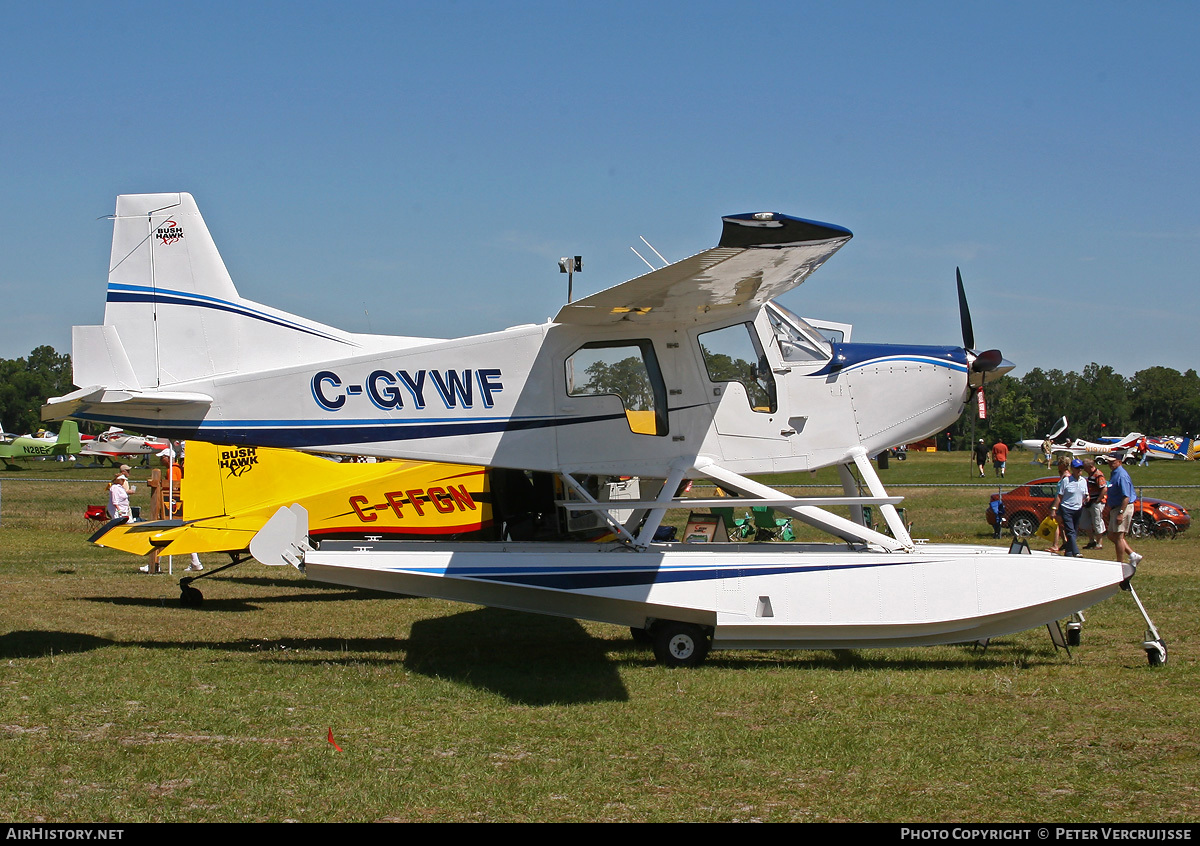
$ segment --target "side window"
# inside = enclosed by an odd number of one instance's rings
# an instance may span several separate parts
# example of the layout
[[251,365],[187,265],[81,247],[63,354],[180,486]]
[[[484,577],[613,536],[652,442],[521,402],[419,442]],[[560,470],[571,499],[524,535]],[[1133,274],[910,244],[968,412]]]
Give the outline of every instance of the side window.
[[775,379],[765,355],[750,323],[744,323],[701,334],[699,340],[709,378],[714,382],[740,382],[745,388],[752,409],[757,412],[772,413],[777,410]]
[[566,377],[567,393],[571,396],[617,395],[621,398],[632,433],[647,435],[666,435],[668,431],[666,387],[650,340],[588,343],[577,350],[566,360]]

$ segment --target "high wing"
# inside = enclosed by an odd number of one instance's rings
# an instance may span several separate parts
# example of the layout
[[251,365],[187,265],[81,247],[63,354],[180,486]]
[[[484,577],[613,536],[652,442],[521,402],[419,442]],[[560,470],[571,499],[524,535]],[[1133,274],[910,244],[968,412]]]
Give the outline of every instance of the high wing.
[[770,300],[799,285],[852,237],[852,233],[844,227],[773,213],[724,216],[722,236],[718,246],[562,307],[555,319],[556,323],[587,325],[615,324],[621,321],[707,323],[743,312],[750,314]]

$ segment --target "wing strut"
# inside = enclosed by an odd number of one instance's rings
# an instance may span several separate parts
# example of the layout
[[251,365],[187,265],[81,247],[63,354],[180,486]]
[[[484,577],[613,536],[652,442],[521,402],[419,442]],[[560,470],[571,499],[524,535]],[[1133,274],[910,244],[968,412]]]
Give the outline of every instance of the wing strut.
[[866,464],[866,472],[856,462],[867,481],[871,496],[859,497],[825,498],[824,504],[848,504],[854,507],[869,504],[879,505],[890,528],[897,536],[891,537],[808,503],[816,501],[812,498],[794,498],[767,486],[712,464],[696,467],[698,472],[739,492],[756,497],[790,499],[792,504],[776,506],[781,510],[791,514],[805,523],[850,542],[868,543],[893,552],[912,551],[914,546],[894,507],[899,498],[888,497],[878,477],[866,458],[865,451],[857,450]]

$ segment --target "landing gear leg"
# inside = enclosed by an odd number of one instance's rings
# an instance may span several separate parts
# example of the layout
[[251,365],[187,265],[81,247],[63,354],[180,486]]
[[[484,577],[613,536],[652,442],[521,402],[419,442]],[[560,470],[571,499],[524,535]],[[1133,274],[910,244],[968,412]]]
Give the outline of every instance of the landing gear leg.
[[1146,653],[1147,659],[1150,666],[1159,666],[1167,663],[1167,652],[1166,643],[1161,637],[1132,586],[1132,584],[1128,584],[1127,588],[1133,598],[1147,625],[1147,629],[1142,647]]

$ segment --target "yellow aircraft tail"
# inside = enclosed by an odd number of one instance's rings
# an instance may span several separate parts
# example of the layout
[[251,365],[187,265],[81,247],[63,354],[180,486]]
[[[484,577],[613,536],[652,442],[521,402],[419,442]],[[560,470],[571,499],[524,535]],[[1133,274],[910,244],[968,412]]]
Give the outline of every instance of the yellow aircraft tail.
[[193,552],[240,552],[248,549],[250,539],[279,508],[298,502],[308,510],[310,538],[355,538],[372,535],[396,538],[492,538],[493,518],[489,479],[485,468],[424,462],[339,463],[315,456],[281,449],[228,447],[192,441],[187,443],[184,481],[181,485],[182,519],[126,524],[101,530],[90,539],[98,545],[145,556],[156,548],[163,554],[187,554]]

